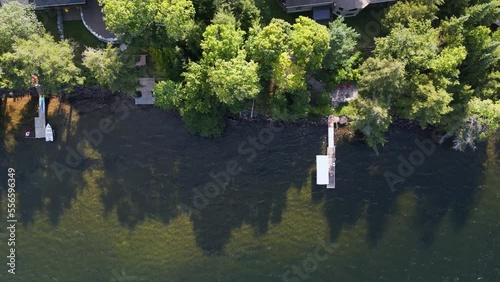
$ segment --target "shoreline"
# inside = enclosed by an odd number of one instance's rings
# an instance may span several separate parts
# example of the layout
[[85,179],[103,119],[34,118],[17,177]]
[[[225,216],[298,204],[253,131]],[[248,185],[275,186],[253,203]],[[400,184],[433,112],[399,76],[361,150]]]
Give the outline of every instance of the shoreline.
[[[60,95],[52,95],[51,98],[58,98],[61,102],[65,102],[71,104],[85,101],[98,102],[103,104],[122,103],[134,103],[134,98],[130,95],[117,92],[113,93],[109,90],[105,90],[97,86],[90,87],[84,86],[76,86],[71,93],[63,93]],[[292,121],[275,120],[269,115],[255,112],[253,119],[246,113],[235,114],[227,113],[224,118],[228,122],[259,123],[266,123],[281,126],[328,126],[328,116],[320,117],[308,117],[299,119]],[[436,127],[429,125],[425,128],[421,129],[418,121],[403,119],[393,116],[390,127],[394,128],[419,129],[423,131],[434,130]],[[2,88],[0,88],[0,96],[3,98],[19,98],[27,96],[39,96],[34,88],[24,91]],[[337,129],[343,128],[349,132],[353,136],[358,134],[350,130],[349,121],[349,117],[347,117],[347,123],[342,125],[338,125]],[[143,106],[139,105],[133,105],[138,108],[150,107],[150,105]]]

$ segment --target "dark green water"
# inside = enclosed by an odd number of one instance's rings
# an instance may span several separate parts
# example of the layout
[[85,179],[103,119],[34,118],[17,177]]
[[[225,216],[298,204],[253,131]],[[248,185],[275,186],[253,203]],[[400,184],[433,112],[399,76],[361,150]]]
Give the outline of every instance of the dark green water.
[[[49,120],[56,132],[56,142],[51,144],[23,138],[24,130],[30,128],[36,101],[32,101],[15,111],[4,99],[0,118],[1,158],[2,219],[6,217],[6,167],[16,168],[17,205],[16,252],[16,275],[7,274],[7,239],[0,236],[3,261],[0,271],[0,281],[287,281],[281,276],[289,270],[288,281],[500,281],[500,198],[499,145],[493,141],[480,145],[475,152],[455,152],[447,145],[439,146],[401,183],[391,190],[384,177],[385,171],[398,172],[399,156],[406,158],[418,148],[413,142],[429,138],[428,134],[412,129],[392,129],[388,135],[390,141],[378,155],[362,143],[339,142],[337,149],[337,190],[315,186],[315,155],[325,153],[326,128],[305,126],[266,129],[269,125],[230,122],[223,138],[210,140],[190,135],[176,116],[153,108],[132,108],[128,115],[108,103],[84,101],[72,103],[72,107],[50,103]],[[227,188],[198,195],[213,179],[209,174],[227,171],[228,164],[240,174],[229,177]],[[96,129],[105,117],[119,123],[95,145],[85,139],[83,131]],[[75,166],[59,180],[52,166],[55,162],[68,166],[73,162]],[[274,135],[251,149],[249,139],[270,133]],[[81,148],[81,157],[67,160],[67,148]],[[0,227],[5,230],[6,220],[0,220]]]

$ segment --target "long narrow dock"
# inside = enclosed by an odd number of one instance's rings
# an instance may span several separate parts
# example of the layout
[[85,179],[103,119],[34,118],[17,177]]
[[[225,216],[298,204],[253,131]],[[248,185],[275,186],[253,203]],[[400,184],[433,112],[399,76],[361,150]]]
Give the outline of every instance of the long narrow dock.
[[40,96],[39,99],[38,113],[38,117],[34,117],[35,127],[35,138],[45,138],[46,128],[46,124],[45,105],[45,101],[44,97]]
[[330,115],[328,119],[328,142],[327,155],[316,155],[317,171],[317,185],[326,185],[330,189],[335,188],[335,165],[336,157],[335,153],[334,134],[334,130],[335,120],[333,115]]

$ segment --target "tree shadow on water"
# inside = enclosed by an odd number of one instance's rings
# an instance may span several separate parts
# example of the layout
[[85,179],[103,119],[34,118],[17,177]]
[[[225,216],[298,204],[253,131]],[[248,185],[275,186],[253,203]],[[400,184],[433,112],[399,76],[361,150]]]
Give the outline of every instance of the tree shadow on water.
[[[344,149],[347,156],[337,164],[337,178],[336,189],[325,191],[326,195],[324,212],[328,222],[331,240],[335,241],[343,230],[355,226],[361,218],[365,218],[367,225],[367,243],[374,248],[382,237],[387,225],[387,221],[391,215],[397,212],[396,199],[406,191],[411,191],[415,194],[416,214],[414,224],[408,227],[421,234],[421,243],[427,247],[432,245],[436,232],[443,218],[449,214],[457,233],[462,229],[481,194],[478,182],[481,173],[480,159],[482,159],[482,148],[473,154],[457,152],[444,146],[436,146],[435,152],[425,158],[422,165],[416,165],[413,174],[403,178],[404,182],[396,184],[394,191],[384,177],[384,173],[388,172],[397,173],[400,163],[399,156],[408,156],[418,148],[406,146],[416,138],[422,138],[411,132],[403,132],[403,137],[393,143],[389,142],[378,157],[366,158],[363,152],[367,147],[363,145],[359,146],[347,145],[337,148],[339,159]],[[358,154],[349,154],[357,149]]]

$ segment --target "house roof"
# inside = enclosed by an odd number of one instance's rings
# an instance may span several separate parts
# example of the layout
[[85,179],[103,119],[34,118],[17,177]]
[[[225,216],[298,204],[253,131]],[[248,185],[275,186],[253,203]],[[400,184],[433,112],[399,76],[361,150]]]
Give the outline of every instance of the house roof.
[[333,0],[285,0],[285,5],[287,8],[300,7],[315,6],[326,5],[330,5],[335,1]]
[[86,4],[86,0],[30,0],[30,2],[34,3],[37,9],[38,8],[58,7],[71,6],[78,5],[82,5]]
[[337,0],[335,3],[336,6],[339,7],[343,8],[345,10],[358,9],[362,9],[369,5],[371,1],[367,0]]

